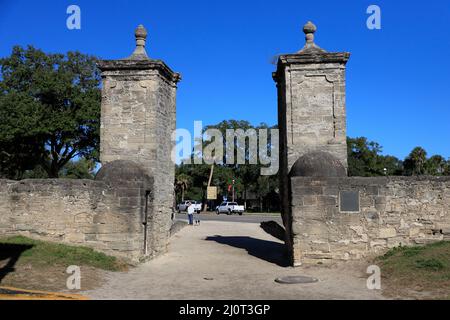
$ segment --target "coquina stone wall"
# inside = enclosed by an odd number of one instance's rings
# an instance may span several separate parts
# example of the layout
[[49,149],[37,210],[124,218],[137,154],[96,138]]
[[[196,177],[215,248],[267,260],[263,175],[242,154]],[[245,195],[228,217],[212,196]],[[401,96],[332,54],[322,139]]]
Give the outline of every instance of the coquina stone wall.
[[[377,178],[347,177],[320,178],[315,177],[291,177],[291,200],[293,255],[294,264],[325,262],[331,259],[343,260],[356,259],[382,253],[388,249],[399,246],[419,245],[442,240],[450,240],[450,177],[381,177]],[[355,198],[343,204],[344,193],[358,194],[359,204],[354,203]],[[357,207],[357,211],[345,211],[349,205]]]
[[[118,163],[124,170],[119,170],[116,162],[111,169],[102,169],[99,174],[98,180],[26,180],[20,181],[0,180],[0,236],[23,235],[32,238],[75,245],[87,246],[111,255],[121,257],[131,262],[137,262],[150,257],[154,254],[153,250],[148,250],[147,255],[144,249],[145,213],[145,202],[152,199],[151,193],[147,193],[147,185],[151,184],[151,179],[142,174],[138,166],[128,163]],[[150,222],[153,212],[147,212]]]

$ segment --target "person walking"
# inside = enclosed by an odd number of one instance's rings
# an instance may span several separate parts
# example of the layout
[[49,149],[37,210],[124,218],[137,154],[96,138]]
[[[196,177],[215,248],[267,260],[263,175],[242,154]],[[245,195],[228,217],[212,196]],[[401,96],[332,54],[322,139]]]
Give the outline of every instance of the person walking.
[[187,206],[187,211],[189,223],[189,225],[193,225],[193,217],[195,209],[192,203],[189,202],[187,205],[188,207]]

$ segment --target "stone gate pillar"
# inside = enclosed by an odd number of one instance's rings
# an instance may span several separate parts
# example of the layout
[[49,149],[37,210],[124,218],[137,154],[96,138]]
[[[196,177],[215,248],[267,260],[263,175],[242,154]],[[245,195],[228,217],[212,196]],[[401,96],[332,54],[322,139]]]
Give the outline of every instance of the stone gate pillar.
[[306,44],[301,50],[293,54],[286,54],[279,57],[277,68],[273,75],[278,91],[278,122],[280,133],[280,187],[283,221],[288,235],[286,240],[288,247],[292,249],[290,205],[289,173],[293,165],[301,156],[314,152],[327,152],[339,160],[347,170],[346,118],[345,103],[345,74],[346,64],[349,58],[350,53],[330,53],[317,46],[314,41],[314,34],[317,29],[313,23],[309,22],[302,28],[306,36]]
[[274,79],[277,83],[279,104],[279,124],[283,138],[283,153],[286,157],[288,171],[299,157],[310,152],[321,151],[328,152],[341,161],[345,168],[347,165],[345,90],[345,74],[346,64],[349,58],[350,53],[329,53],[317,46],[314,42],[315,25],[309,22],[302,28],[306,36],[306,43],[303,49],[294,54],[281,55],[278,62],[277,70],[274,74]]
[[174,164],[171,159],[172,142],[171,135],[176,126],[176,96],[177,84],[180,79],[180,74],[173,72],[162,60],[155,60],[148,57],[145,49],[147,34],[146,29],[141,25],[135,30],[136,44],[136,49],[130,57],[119,60],[104,60],[99,62],[99,67],[102,72],[103,85],[102,92],[101,117],[101,133],[100,156],[102,165],[117,160],[128,160],[139,164],[149,176],[153,177],[154,183],[152,190],[153,202],[149,209],[151,213],[148,229],[149,241],[147,247],[151,256],[165,251],[168,240],[173,202]]

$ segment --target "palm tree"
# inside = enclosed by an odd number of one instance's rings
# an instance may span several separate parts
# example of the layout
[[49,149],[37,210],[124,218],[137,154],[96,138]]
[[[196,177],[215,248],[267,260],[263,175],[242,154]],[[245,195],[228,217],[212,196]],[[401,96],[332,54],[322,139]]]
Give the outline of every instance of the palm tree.
[[418,175],[425,174],[425,166],[427,159],[427,155],[426,151],[422,148],[421,147],[417,147],[412,150],[412,151],[408,157],[405,162],[408,164],[410,170],[412,175]]
[[176,186],[178,190],[181,190],[181,201],[184,201],[185,192],[189,187],[190,186],[192,181],[191,177],[186,174],[182,173],[176,177]]
[[446,165],[446,161],[445,158],[439,155],[435,155],[433,156],[427,160],[425,165],[426,167],[427,174],[432,175],[438,176],[444,174]]

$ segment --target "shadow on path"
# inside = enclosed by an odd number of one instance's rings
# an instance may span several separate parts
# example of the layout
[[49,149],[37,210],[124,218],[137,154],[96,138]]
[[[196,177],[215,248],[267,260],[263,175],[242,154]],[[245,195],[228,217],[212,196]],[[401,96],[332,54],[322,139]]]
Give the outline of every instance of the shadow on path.
[[207,241],[214,241],[218,243],[223,244],[242,249],[244,249],[251,255],[258,258],[278,265],[282,267],[289,267],[286,249],[285,245],[280,243],[271,241],[258,239],[246,236],[224,236],[216,235],[214,236],[210,236],[205,239]]
[[[28,245],[8,244],[0,243],[0,284],[7,274],[15,271],[14,267],[23,252],[33,247],[32,245]],[[8,260],[5,265],[4,260]]]

